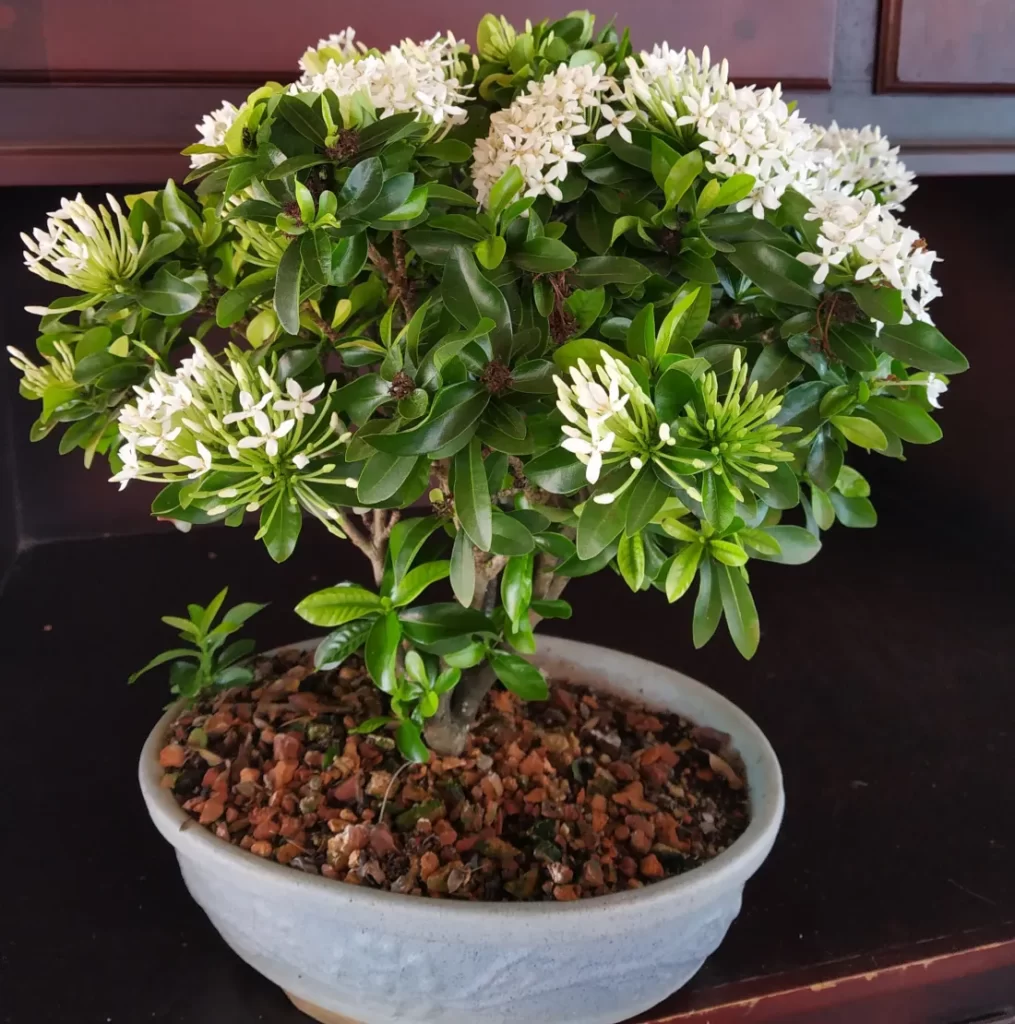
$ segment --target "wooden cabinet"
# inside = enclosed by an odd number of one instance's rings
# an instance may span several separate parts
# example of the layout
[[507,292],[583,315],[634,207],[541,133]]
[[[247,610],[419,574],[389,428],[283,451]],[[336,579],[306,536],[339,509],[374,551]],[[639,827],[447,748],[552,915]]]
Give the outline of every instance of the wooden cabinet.
[[879,91],[974,92],[1015,92],[1015,5],[1009,0],[883,0],[877,82]]

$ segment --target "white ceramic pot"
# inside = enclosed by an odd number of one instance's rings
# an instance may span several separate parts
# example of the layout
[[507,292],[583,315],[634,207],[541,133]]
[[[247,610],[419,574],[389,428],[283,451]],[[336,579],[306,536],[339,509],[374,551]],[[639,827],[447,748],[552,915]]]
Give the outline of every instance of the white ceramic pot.
[[721,695],[673,670],[602,647],[542,636],[535,661],[551,675],[613,691],[728,733],[746,768],[751,820],[743,836],[712,861],[685,874],[636,890],[568,903],[461,903],[394,894],[336,882],[263,860],[221,840],[195,823],[179,806],[170,791],[161,788],[158,755],[174,712],[170,710],[148,737],[140,761],[140,783],[153,822],[176,850],[186,886],[228,944],[250,965],[284,989],[299,1007],[324,1022],[383,1024],[615,1024],[650,1008],[687,982],[719,944],[739,910],[743,886],[770,852],[783,814],[784,800],[780,767],[771,745],[754,722]]

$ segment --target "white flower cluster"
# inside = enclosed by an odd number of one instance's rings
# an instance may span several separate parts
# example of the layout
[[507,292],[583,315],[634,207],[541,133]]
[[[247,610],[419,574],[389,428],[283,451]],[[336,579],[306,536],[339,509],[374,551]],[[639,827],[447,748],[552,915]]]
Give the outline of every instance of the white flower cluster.
[[568,422],[561,428],[565,438],[560,445],[575,455],[586,467],[586,480],[591,484],[597,483],[604,468],[626,464],[632,471],[626,480],[612,491],[595,495],[593,499],[598,504],[610,504],[630,485],[648,460],[676,444],[667,423],[659,423],[654,406],[628,368],[608,353],[602,352],[603,363],[593,369],[582,359],[569,369],[570,384],[557,375],[553,378],[558,394],[557,407]]
[[304,75],[304,81],[308,84],[312,76],[323,73],[330,59],[338,62],[354,59],[367,52],[365,45],[355,41],[356,32],[351,26],[337,33],[333,33],[326,38],[320,39],[315,47],[308,48],[298,63]]
[[824,282],[832,266],[849,273],[856,282],[871,280],[875,283],[886,283],[901,291],[906,311],[906,323],[910,317],[930,322],[927,305],[942,293],[932,273],[933,264],[939,259],[917,232],[900,224],[891,211],[879,203],[872,192],[866,191],[856,197],[839,191],[810,193],[812,209],[805,215],[806,219],[820,221],[820,232],[817,238],[818,252],[801,252],[796,259],[815,268],[815,282]]
[[317,493],[321,484],[355,487],[357,481],[336,476],[336,450],[351,438],[336,414],[328,412],[329,400],[322,401],[324,384],[304,391],[294,379],[287,380],[284,391],[261,366],[253,371],[236,348],[228,350],[228,370],[194,340],[194,353],[172,374],[156,369],[144,387],[135,386],[137,400],[120,408],[119,429],[124,442],[117,453],[123,466],[111,479],[123,488],[133,479],[167,483],[196,480],[214,472],[214,485],[195,495],[208,515],[221,515],[240,510],[255,511],[281,486],[287,487],[306,509],[332,527],[339,514]]
[[450,33],[444,36],[438,34],[420,44],[407,39],[382,54],[371,52],[360,54],[351,45],[351,30],[345,30],[349,43],[343,55],[330,56],[320,73],[306,74],[293,88],[297,91],[323,91],[331,88],[340,99],[358,99],[383,118],[398,113],[412,112],[421,120],[429,120],[436,127],[449,128],[466,120],[468,114],[462,105],[469,100],[467,87],[460,85],[461,63],[458,57],[462,46]]
[[881,203],[891,210],[902,208],[902,204],[915,192],[914,175],[898,157],[898,147],[893,148],[878,127],[869,126],[859,129],[840,128],[834,121],[828,128],[814,126],[816,146],[823,156],[809,184],[809,188],[821,191],[833,190],[856,194],[869,190],[875,193]]
[[728,81],[727,62],[712,66],[707,46],[699,59],[689,50],[674,51],[665,43],[640,54],[640,61],[628,57],[629,76],[624,85],[629,108],[640,113],[645,122],[654,121],[674,133],[691,124],[701,138],[700,147],[713,157],[705,162],[708,170],[722,178],[745,172],[756,179],[752,193],[735,206],[740,211],[751,209],[755,217],[763,219],[766,209],[776,210],[787,187],[799,187],[816,168],[815,135],[806,121],[782,99],[781,88],[736,87]]
[[107,193],[108,206],[91,207],[79,193],[74,200],[62,199],[60,209],[49,213],[46,230],[35,228],[32,236],[22,233],[21,238],[25,245],[25,265],[34,273],[48,281],[100,298],[112,295],[136,274],[148,237],[147,224],[143,226],[141,244],[135,242],[126,217],[116,199]]
[[[200,143],[212,147],[220,147],[224,145],[226,136],[240,111],[235,105],[228,101],[223,101],[222,106],[203,117],[202,122],[195,126],[199,134]],[[221,159],[221,155],[210,153],[195,153],[190,156],[190,164],[192,168],[197,168],[214,162]]]
[[[481,205],[485,204],[492,186],[511,165],[518,167],[524,179],[526,197],[545,193],[560,202],[562,194],[558,183],[566,177],[571,163],[581,162],[585,157],[576,149],[575,138],[587,134],[590,129],[589,120],[598,117],[605,91],[617,92],[616,80],[607,75],[605,65],[572,67],[563,64],[540,80],[529,82],[527,92],[517,97],[508,108],[492,113],[488,137],[477,140],[474,149],[473,181]],[[615,121],[621,135],[628,131],[607,106],[603,112],[611,124]]]

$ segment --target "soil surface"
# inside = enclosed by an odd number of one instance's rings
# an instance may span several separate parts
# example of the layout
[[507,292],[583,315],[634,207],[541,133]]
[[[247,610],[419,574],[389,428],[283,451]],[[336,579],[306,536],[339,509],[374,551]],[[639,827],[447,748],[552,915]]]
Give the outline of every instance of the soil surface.
[[549,701],[526,704],[507,691],[492,690],[461,758],[432,755],[428,764],[407,766],[389,733],[350,734],[357,723],[383,713],[382,699],[357,660],[330,672],[315,672],[312,655],[292,650],[256,662],[256,684],[207,697],[179,715],[160,754],[164,780],[186,812],[221,838],[266,859],[348,883],[415,895],[474,900],[573,900],[639,887],[687,871],[717,855],[742,833],[748,822],[747,797],[736,755],[726,748],[727,736],[670,714],[654,712],[612,695],[551,680]]

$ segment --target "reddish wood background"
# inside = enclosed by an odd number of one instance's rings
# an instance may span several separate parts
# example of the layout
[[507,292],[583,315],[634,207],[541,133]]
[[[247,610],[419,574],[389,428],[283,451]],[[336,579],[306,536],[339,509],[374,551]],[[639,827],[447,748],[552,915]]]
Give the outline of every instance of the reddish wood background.
[[879,91],[980,92],[1015,92],[1015,4],[1010,0],[882,0],[880,44],[877,81]]
[[[367,45],[386,46],[401,37],[424,38],[446,28],[472,43],[479,18],[491,7],[489,0],[459,0],[422,4],[385,0],[349,7],[312,0],[214,0],[6,0],[0,4],[0,74],[9,81],[193,82],[235,82],[258,85],[267,77],[292,77],[305,46],[351,21]],[[616,13],[619,24],[630,24],[636,46],[664,40],[698,49],[706,44],[729,58],[734,74],[749,80],[782,80],[796,86],[827,87],[831,76],[836,0],[725,0],[703,4],[698,0],[628,0],[623,4],[589,2],[603,24]],[[575,7],[575,0],[517,0],[506,6],[513,21],[562,16]]]

